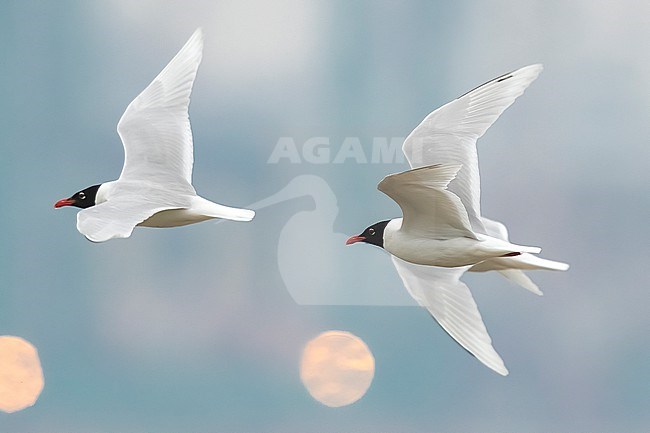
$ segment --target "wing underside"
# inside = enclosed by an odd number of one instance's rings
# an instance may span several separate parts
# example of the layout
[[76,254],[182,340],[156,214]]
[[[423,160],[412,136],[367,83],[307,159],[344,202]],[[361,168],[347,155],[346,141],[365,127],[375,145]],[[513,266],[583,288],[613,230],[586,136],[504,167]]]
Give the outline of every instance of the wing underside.
[[466,271],[468,267],[454,268],[441,268],[412,264],[392,256],[393,262],[405,286],[413,298],[422,306],[426,308],[433,317],[450,336],[471,354],[488,367],[502,375],[507,375],[508,371],[505,366],[502,359],[494,349],[490,338],[478,309],[469,289],[459,278]]
[[114,238],[128,238],[136,226],[160,211],[175,209],[183,209],[191,207],[191,195],[171,192],[167,190],[137,183],[123,182],[116,182],[113,186],[113,193],[110,200],[78,212],[77,217],[77,229],[92,242],[102,242]]
[[461,164],[463,168],[449,186],[449,190],[458,196],[466,209],[473,230],[480,233],[485,233],[480,218],[480,182],[476,142],[496,120],[524,91],[542,70],[542,65],[531,65],[496,78],[482,85],[432,112],[412,132],[403,143],[403,151],[411,167],[415,168],[435,164]]
[[125,161],[120,180],[147,180],[151,182],[184,182],[191,186],[193,159],[193,143],[188,110],[192,88],[202,56],[203,38],[201,29],[197,29],[188,41],[156,78],[129,104],[118,124],[118,132],[123,143],[125,154]]

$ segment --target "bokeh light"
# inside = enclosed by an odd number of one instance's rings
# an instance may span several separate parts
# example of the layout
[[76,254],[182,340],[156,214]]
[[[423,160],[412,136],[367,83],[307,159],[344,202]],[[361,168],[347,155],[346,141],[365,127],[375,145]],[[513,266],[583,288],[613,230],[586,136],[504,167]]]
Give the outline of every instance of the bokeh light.
[[313,398],[330,407],[339,407],[349,405],[357,401],[364,396],[371,384],[374,376],[375,366],[374,357],[366,344],[358,337],[348,332],[332,330],[321,334],[307,343],[303,352],[300,371],[301,380]]
[[16,412],[31,406],[36,402],[44,386],[44,380],[39,357],[36,348],[29,342],[19,337],[11,336],[0,336],[0,410],[9,413]]

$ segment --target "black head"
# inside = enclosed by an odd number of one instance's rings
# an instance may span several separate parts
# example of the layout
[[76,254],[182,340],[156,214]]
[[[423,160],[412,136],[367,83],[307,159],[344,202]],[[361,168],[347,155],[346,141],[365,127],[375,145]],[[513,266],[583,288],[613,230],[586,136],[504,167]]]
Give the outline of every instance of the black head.
[[390,221],[391,220],[386,220],[374,224],[365,229],[364,232],[357,236],[351,236],[346,242],[346,246],[357,242],[363,242],[375,245],[383,248],[383,237],[385,228]]
[[73,195],[69,198],[60,200],[53,206],[57,208],[65,206],[73,206],[85,209],[94,206],[96,203],[96,196],[100,185],[94,185],[78,192]]

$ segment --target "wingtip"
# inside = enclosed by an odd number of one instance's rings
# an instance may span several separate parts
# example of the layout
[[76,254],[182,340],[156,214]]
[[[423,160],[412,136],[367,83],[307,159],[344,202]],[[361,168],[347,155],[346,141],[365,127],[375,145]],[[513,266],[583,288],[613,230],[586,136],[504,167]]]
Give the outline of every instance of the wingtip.
[[503,376],[508,376],[509,372],[502,358],[498,354],[492,347],[495,356],[491,357],[491,359],[477,356],[477,354],[470,352],[475,357],[483,364],[492,370],[499,374]]
[[536,63],[534,64],[533,64],[520,68],[520,70],[525,70],[527,69],[532,70],[536,70],[540,71],[544,68],[542,63]]
[[490,350],[492,354],[488,356],[484,356],[486,355],[477,351],[472,351],[470,350],[462,344],[461,345],[464,349],[484,366],[504,377],[509,375],[509,371],[505,365],[502,358],[499,355],[494,348],[490,344]]
[[[543,293],[539,288],[533,281],[528,278],[527,284],[523,282],[518,282],[523,288],[534,294],[538,296],[543,296]],[[523,275],[523,271],[521,271],[522,273]]]
[[198,27],[192,34],[185,44],[183,48],[181,49],[177,55],[186,50],[192,50],[196,49],[200,53],[199,56],[202,57],[202,54],[204,42],[204,36],[203,32],[202,27]]
[[194,38],[198,38],[202,40],[203,40],[204,35],[203,28],[199,26],[199,27],[196,28],[191,37],[191,39]]
[[502,269],[497,271],[507,279],[513,283],[520,286],[534,294],[540,296],[544,295],[539,288],[531,279],[531,278],[524,273],[522,269]]
[[[543,296],[543,293],[535,283],[527,277],[527,281],[515,280],[513,280],[514,283],[519,285],[530,292],[538,296]],[[523,271],[520,272],[523,274]]]
[[509,371],[506,366],[502,358],[495,352],[497,358],[490,361],[491,362],[486,362],[486,360],[479,359],[483,364],[492,370],[501,375],[505,377],[509,375]]
[[521,68],[517,70],[512,72],[511,75],[515,75],[515,74],[519,75],[523,77],[528,76],[527,80],[530,82],[534,81],[541,73],[544,69],[541,63],[533,64]]

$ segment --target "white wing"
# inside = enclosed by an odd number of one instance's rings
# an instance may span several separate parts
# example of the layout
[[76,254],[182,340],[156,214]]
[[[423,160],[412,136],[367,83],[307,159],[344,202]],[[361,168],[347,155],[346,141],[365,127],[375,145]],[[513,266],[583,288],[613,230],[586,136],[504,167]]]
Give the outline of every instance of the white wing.
[[387,176],[379,183],[378,189],[394,200],[401,207],[403,214],[403,222],[400,230],[422,236],[443,239],[458,237],[468,237],[476,239],[469,222],[467,214],[459,198],[447,190],[447,186],[461,168],[460,165],[440,164],[410,170],[400,173]]
[[186,208],[190,207],[191,196],[180,194],[170,194],[168,190],[148,187],[139,183],[123,182],[114,182],[115,194],[110,200],[95,206],[80,211],[77,215],[77,230],[92,242],[102,242],[114,238],[128,238],[136,226],[158,212],[165,210]]
[[449,190],[458,196],[466,209],[472,227],[476,232],[485,233],[480,219],[480,181],[476,146],[476,142],[507,107],[513,103],[539,74],[542,69],[542,65],[531,65],[493,79],[429,114],[421,123],[406,139],[403,145],[403,151],[412,168],[435,164],[447,163],[462,164],[463,168],[449,186]]
[[202,57],[203,35],[199,27],[178,53],[154,80],[130,103],[118,124],[117,128],[125,149],[125,163],[119,180],[146,180],[163,184],[173,183],[184,183],[188,192],[194,193],[191,183],[193,160],[193,144],[188,109],[192,87]]
[[416,265],[391,256],[394,264],[405,286],[411,295],[421,306],[425,307],[445,331],[457,342],[471,354],[488,367],[500,374],[506,376],[508,372],[501,358],[492,346],[491,341],[474,300],[469,289],[459,278],[469,267],[451,268],[444,268]]
[[503,223],[481,216],[481,220],[485,228],[485,234],[498,238],[502,240],[509,241],[509,236],[507,228]]

